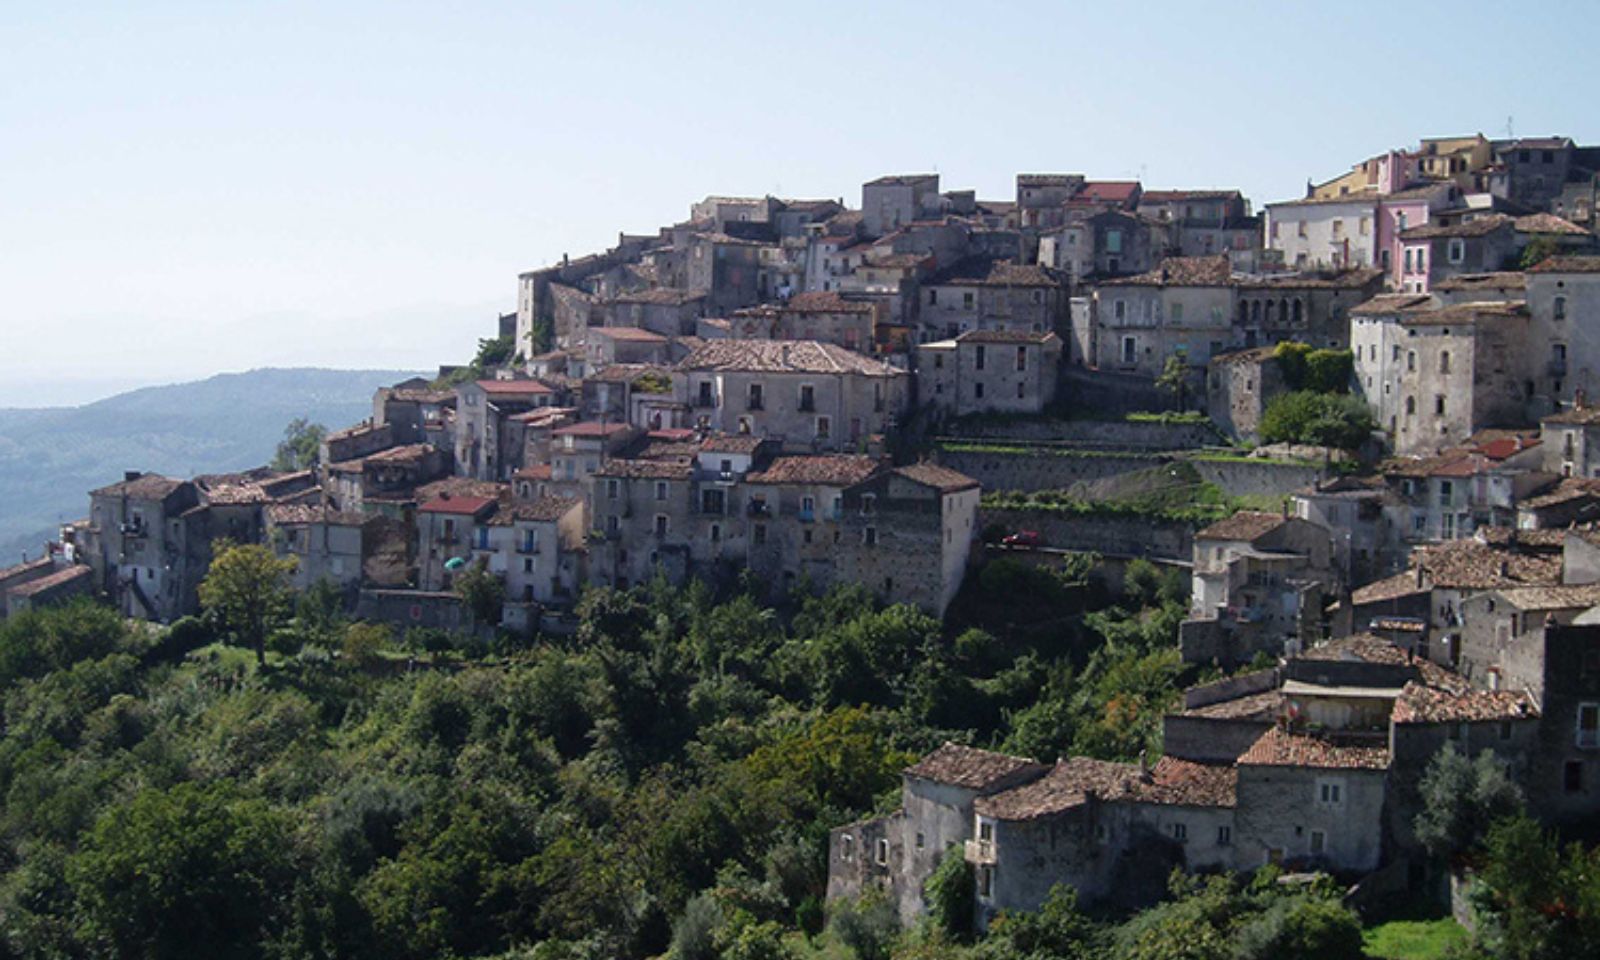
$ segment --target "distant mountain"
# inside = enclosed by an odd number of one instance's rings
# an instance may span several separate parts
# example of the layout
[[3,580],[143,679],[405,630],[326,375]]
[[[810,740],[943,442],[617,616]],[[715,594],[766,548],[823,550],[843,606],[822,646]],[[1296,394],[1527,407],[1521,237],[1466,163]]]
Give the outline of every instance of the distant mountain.
[[135,390],[76,408],[0,409],[0,568],[15,563],[24,549],[36,557],[44,540],[53,536],[58,521],[87,515],[87,491],[119,480],[126,469],[152,471],[180,477],[250,468],[270,460],[288,422],[302,416],[335,430],[370,416],[374,389],[416,375],[405,371],[298,369],[260,369],[244,373],[216,375],[207,380]]

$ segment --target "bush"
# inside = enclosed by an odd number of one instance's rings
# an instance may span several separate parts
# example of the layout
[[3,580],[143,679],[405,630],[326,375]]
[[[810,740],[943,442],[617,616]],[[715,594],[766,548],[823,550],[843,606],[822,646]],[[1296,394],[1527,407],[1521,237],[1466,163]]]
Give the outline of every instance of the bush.
[[856,901],[841,903],[836,907],[829,926],[838,940],[854,951],[858,960],[888,960],[891,945],[899,932],[898,919],[893,905],[880,894],[868,894]]
[[1284,442],[1324,446],[1349,450],[1362,446],[1376,427],[1367,405],[1360,398],[1303,390],[1278,396],[1269,404],[1262,418],[1260,427],[1263,438],[1269,442]]
[[342,656],[354,667],[368,667],[380,658],[382,650],[388,645],[390,629],[382,624],[352,623],[346,629],[341,647]]
[[973,933],[973,898],[975,890],[975,879],[971,865],[967,862],[961,849],[953,848],[945,854],[939,865],[925,883],[924,896],[929,919],[934,926],[953,938],[967,938]]
[[185,616],[172,623],[161,638],[145,655],[144,660],[149,665],[180,662],[188,653],[214,642],[215,634],[206,622],[194,616]]

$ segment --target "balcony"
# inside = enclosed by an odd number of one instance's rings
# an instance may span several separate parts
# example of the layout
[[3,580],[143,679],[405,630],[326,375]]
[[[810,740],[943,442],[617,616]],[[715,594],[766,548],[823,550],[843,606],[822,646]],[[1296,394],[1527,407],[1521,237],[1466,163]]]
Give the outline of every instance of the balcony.
[[770,510],[768,504],[764,501],[750,501],[747,506],[747,515],[751,517],[766,517],[770,515]]
[[801,508],[797,514],[800,521],[806,523],[814,522],[815,518],[815,511],[811,509]]
[[521,555],[536,555],[540,553],[539,545],[536,543],[522,542],[517,545],[516,552]]
[[1547,364],[1547,375],[1553,377],[1564,377],[1567,373],[1567,361],[1564,359],[1551,359]]
[[995,846],[992,840],[966,840],[964,844],[964,859],[968,862],[975,865],[995,865],[997,861]]

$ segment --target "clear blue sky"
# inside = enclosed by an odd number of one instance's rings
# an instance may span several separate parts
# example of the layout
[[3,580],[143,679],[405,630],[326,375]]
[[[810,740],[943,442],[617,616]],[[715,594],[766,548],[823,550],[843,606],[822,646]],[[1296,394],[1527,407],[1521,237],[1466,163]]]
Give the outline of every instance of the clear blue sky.
[[516,272],[684,217],[691,201],[709,193],[842,197],[856,205],[861,181],[883,173],[938,169],[946,185],[1004,199],[1018,170],[1140,178],[1153,187],[1242,187],[1257,204],[1291,195],[1373,153],[1429,135],[1518,132],[1600,140],[1592,96],[1600,76],[1587,45],[1596,9],[1590,4],[1453,3],[1436,9],[1379,4],[830,3],[628,4],[353,3],[3,3],[0,14],[0,406],[87,400],[126,386],[266,365],[423,366],[465,358],[497,310],[513,308]]

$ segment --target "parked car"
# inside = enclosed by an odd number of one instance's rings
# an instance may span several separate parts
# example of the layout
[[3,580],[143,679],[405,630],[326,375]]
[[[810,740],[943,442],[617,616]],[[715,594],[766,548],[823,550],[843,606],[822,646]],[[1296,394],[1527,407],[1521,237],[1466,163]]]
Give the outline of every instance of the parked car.
[[1022,530],[1006,536],[1001,541],[1003,545],[1015,547],[1038,547],[1043,545],[1044,541],[1042,537],[1038,532],[1029,530]]

